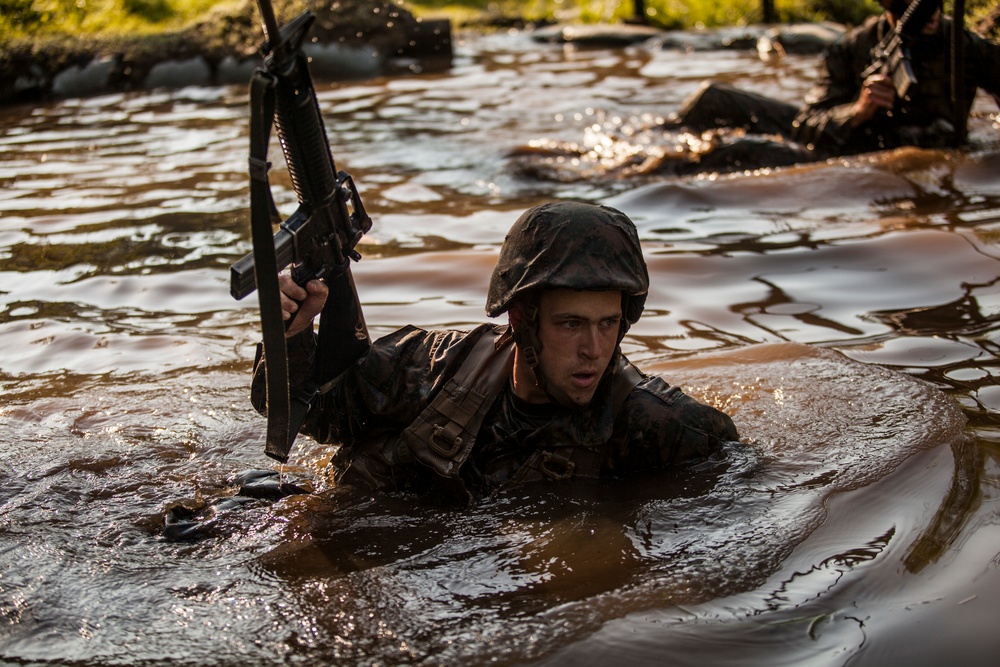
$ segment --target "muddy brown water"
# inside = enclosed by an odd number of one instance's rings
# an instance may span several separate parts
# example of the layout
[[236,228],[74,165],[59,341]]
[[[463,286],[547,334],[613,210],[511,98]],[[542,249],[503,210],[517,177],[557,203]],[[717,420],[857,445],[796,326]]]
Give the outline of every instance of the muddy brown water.
[[[337,165],[353,173],[375,222],[354,271],[370,327],[377,336],[406,323],[461,328],[481,322],[487,280],[505,231],[523,208],[555,197],[607,202],[628,212],[639,226],[653,283],[646,314],[623,344],[633,361],[732,413],[745,439],[724,468],[620,482],[525,489],[469,509],[444,509],[407,496],[367,497],[330,487],[322,472],[334,449],[300,438],[285,473],[315,490],[275,502],[235,498],[231,480],[242,470],[275,467],[263,455],[263,422],[247,403],[248,373],[258,332],[255,300],[235,302],[228,295],[228,267],[249,250],[245,87],[195,88],[87,98],[0,110],[0,661],[22,665],[450,664],[993,665],[1000,650],[1000,536],[997,499],[1000,482],[1000,157],[996,109],[980,99],[971,132],[980,147],[968,152],[908,150],[769,172],[677,178],[647,168],[674,145],[647,127],[709,76],[789,99],[801,99],[818,64],[815,55],[765,63],[749,52],[684,52],[647,47],[592,49],[536,44],[522,33],[459,39],[451,69],[318,86]],[[201,539],[168,541],[163,522],[178,507],[201,515],[208,527]],[[539,153],[528,170],[510,154],[531,144],[583,146],[576,158]],[[283,213],[294,211],[294,197],[279,165],[275,190]]]

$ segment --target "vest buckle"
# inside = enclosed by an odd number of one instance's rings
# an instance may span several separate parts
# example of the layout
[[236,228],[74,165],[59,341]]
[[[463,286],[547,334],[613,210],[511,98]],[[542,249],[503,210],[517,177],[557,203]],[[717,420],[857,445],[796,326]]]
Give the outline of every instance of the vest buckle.
[[540,471],[548,478],[558,481],[568,479],[572,477],[576,464],[571,460],[569,454],[559,454],[549,451],[542,452],[542,459],[539,466]]
[[446,427],[438,425],[433,427],[433,429],[428,440],[428,445],[435,453],[444,458],[451,459],[457,455],[462,448],[464,441],[460,434],[448,433]]

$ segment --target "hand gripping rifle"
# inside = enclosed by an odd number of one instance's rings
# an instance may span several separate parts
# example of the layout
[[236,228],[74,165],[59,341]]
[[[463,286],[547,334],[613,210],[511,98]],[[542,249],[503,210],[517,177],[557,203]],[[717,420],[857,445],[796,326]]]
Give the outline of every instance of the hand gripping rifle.
[[[312,400],[323,382],[334,378],[368,349],[370,343],[350,269],[351,260],[361,259],[354,247],[372,225],[351,177],[335,167],[315,93],[301,45],[316,16],[307,11],[279,29],[270,0],[257,0],[264,30],[263,65],[254,72],[250,85],[250,199],[253,252],[231,266],[231,294],[238,300],[257,289],[266,362],[267,424],[265,454],[286,463],[288,454]],[[314,375],[307,379],[302,390],[290,393],[287,352],[277,273],[291,263],[291,277],[301,286],[318,277],[326,281],[330,292],[320,320],[319,341]],[[282,222],[274,205],[268,178],[267,152],[272,122],[275,126],[299,206],[288,219]],[[272,238],[273,223],[280,226]]]
[[941,0],[914,0],[896,21],[894,28],[871,50],[872,62],[861,75],[862,81],[877,73],[888,75],[891,79],[898,97],[904,100],[911,85],[918,83],[910,61],[909,44],[920,35],[921,31],[936,11],[941,8]]

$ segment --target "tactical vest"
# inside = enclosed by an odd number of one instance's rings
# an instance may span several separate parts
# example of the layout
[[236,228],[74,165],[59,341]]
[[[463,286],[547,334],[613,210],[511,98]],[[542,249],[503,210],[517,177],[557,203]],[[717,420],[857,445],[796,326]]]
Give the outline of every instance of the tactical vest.
[[[459,476],[459,469],[471,454],[476,436],[490,407],[508,382],[514,364],[514,343],[509,331],[497,338],[487,330],[474,345],[472,350],[457,372],[437,394],[419,416],[403,432],[394,448],[397,452],[402,443],[415,460],[429,468],[445,481],[447,486],[467,492]],[[535,452],[511,479],[511,483],[521,483],[545,478],[562,479],[574,476],[598,477],[602,463],[602,452],[587,451],[582,447],[560,447],[557,451],[541,449]],[[612,383],[612,414],[617,416],[631,391],[645,377],[640,371],[620,355]]]

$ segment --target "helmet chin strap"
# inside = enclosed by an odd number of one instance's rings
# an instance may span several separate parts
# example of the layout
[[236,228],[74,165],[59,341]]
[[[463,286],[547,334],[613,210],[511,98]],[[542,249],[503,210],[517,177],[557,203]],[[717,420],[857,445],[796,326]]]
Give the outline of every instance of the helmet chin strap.
[[538,307],[535,301],[522,300],[518,306],[519,316],[516,321],[512,320],[511,325],[513,337],[518,350],[524,359],[532,374],[535,385],[554,401],[562,404],[551,392],[546,378],[540,364],[540,353],[542,349],[542,343],[537,333],[538,329]]

